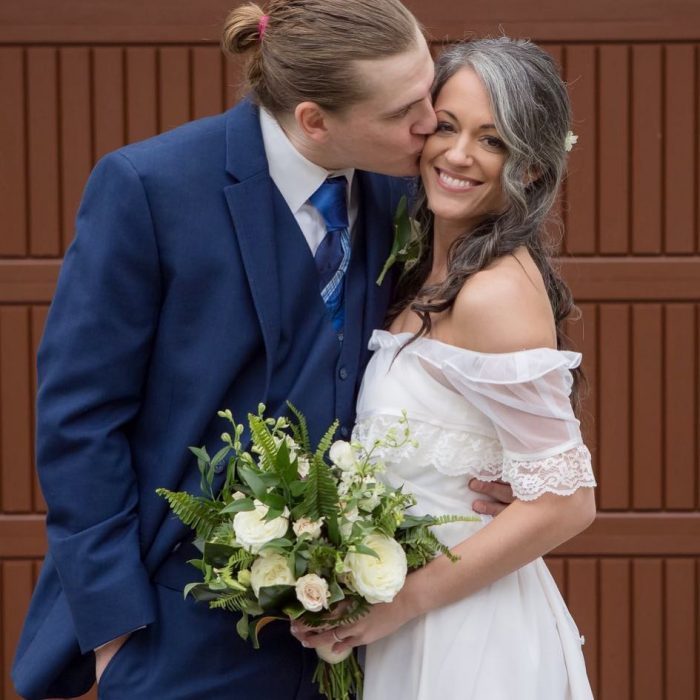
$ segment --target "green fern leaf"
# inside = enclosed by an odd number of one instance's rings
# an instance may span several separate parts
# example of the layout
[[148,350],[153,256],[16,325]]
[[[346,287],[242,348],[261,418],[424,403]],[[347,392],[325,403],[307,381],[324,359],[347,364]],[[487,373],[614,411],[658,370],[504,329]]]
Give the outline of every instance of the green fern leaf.
[[185,492],[173,492],[159,487],[155,492],[167,500],[170,507],[178,518],[184,523],[196,531],[197,537],[205,540],[209,539],[214,531],[220,524],[220,504],[214,503],[208,499],[194,496]]
[[311,452],[311,445],[307,422],[305,417],[291,402],[287,401],[287,405],[297,422],[296,423],[292,422],[291,425],[295,440],[300,446],[304,452],[309,453]]

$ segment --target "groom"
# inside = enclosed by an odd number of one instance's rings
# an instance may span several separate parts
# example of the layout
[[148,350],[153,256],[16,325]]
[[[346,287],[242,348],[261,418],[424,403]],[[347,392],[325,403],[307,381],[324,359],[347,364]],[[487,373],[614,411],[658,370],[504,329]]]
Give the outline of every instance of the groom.
[[[278,2],[269,16],[250,4],[231,13],[224,45],[252,50],[251,90],[256,102],[245,100],[223,115],[195,122],[104,157],[90,176],[78,214],[76,238],[67,252],[39,353],[37,465],[46,500],[49,548],[17,650],[12,675],[19,693],[27,699],[80,696],[98,679],[99,697],[108,700],[199,700],[317,698],[311,680],[315,655],[292,638],[286,625],[268,625],[261,650],[255,651],[237,637],[231,615],[182,598],[182,587],[197,576],[186,560],[196,557],[188,530],[171,516],[156,487],[197,492],[199,478],[186,446],[216,444],[222,428],[215,412],[227,406],[239,420],[263,401],[271,414],[281,414],[290,398],[308,417],[313,440],[338,416],[341,436],[348,438],[370,333],[382,325],[391,294],[391,278],[380,287],[374,283],[391,248],[392,215],[406,182],[366,171],[415,176],[424,139],[436,126],[429,98],[434,66],[417,22],[397,0],[300,0],[291,7]],[[352,243],[349,259],[338,242],[323,193],[339,185],[343,236]],[[321,278],[329,269],[341,285],[327,296]],[[500,506],[484,501],[484,513]]]

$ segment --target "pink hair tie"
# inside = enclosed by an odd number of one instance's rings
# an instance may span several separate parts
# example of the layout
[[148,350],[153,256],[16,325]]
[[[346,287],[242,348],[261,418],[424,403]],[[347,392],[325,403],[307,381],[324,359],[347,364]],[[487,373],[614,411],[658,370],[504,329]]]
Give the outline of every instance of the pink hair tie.
[[258,30],[261,41],[264,36],[266,30],[270,19],[269,15],[263,15],[260,20],[258,26]]

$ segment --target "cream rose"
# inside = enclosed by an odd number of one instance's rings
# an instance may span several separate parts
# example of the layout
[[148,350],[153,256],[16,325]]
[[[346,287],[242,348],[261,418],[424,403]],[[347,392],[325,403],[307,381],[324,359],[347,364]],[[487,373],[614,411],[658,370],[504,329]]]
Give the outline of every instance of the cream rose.
[[350,442],[340,440],[333,443],[329,451],[329,457],[331,461],[343,471],[356,471],[357,465],[355,454]]
[[270,553],[259,556],[252,565],[250,572],[250,584],[257,598],[262,587],[280,585],[294,585],[296,581],[288,565],[287,558],[277,553]]
[[369,535],[362,543],[376,552],[379,558],[366,554],[352,552],[347,555],[344,561],[350,585],[370,603],[390,603],[404,584],[407,572],[407,562],[405,552],[397,541],[393,539],[380,534]]
[[267,522],[265,521],[269,508],[256,499],[254,503],[255,509],[250,511],[241,511],[234,516],[233,527],[237,542],[245,549],[255,554],[259,552],[263,545],[272,540],[283,537],[286,533],[289,525],[288,516],[290,512],[286,508],[281,516]]
[[303,517],[293,523],[292,527],[296,536],[299,537],[303,534],[308,534],[311,539],[317,539],[321,536],[323,523],[323,518],[314,522],[308,518]]
[[298,579],[295,586],[296,596],[306,610],[313,612],[319,612],[324,608],[328,609],[329,589],[327,581],[323,578],[315,574],[308,574]]

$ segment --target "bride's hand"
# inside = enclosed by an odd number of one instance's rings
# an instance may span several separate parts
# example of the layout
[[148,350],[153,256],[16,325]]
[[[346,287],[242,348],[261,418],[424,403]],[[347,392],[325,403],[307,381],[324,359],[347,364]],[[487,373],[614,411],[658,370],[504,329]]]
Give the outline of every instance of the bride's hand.
[[392,603],[380,603],[372,605],[369,613],[354,623],[321,630],[309,627],[298,621],[293,622],[291,626],[291,632],[305,647],[316,648],[332,645],[333,653],[341,653],[350,648],[369,644],[393,633],[412,618],[402,601],[399,594]]

